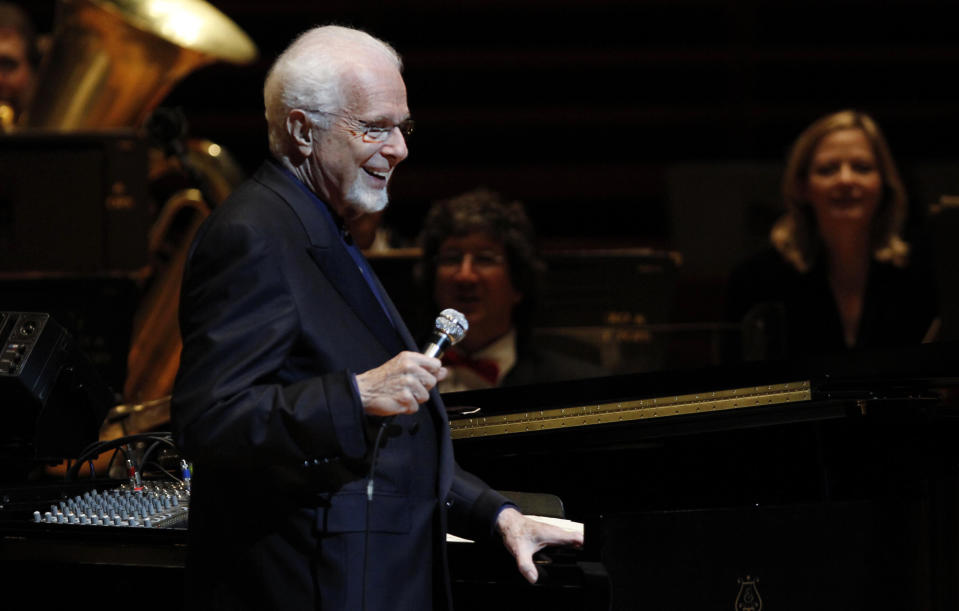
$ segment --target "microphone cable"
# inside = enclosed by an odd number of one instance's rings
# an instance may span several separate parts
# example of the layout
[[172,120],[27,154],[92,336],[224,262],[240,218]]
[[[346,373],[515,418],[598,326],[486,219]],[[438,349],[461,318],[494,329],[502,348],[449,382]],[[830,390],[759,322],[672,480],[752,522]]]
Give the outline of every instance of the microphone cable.
[[367,574],[368,574],[369,543],[371,522],[370,516],[372,512],[372,502],[374,494],[374,482],[376,465],[379,453],[380,446],[384,433],[394,418],[390,416],[383,419],[376,436],[367,479],[366,492],[366,507],[364,533],[363,556],[361,601],[362,601],[361,607],[362,611],[366,611]]

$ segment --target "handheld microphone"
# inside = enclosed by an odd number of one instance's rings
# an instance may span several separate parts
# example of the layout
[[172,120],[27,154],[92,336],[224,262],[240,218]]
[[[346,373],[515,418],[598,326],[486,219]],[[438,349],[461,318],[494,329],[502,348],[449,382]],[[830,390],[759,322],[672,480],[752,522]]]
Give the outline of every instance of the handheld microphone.
[[440,358],[447,348],[462,340],[468,329],[468,322],[462,313],[454,309],[449,308],[443,310],[435,320],[433,330],[423,351],[425,355],[436,358]]

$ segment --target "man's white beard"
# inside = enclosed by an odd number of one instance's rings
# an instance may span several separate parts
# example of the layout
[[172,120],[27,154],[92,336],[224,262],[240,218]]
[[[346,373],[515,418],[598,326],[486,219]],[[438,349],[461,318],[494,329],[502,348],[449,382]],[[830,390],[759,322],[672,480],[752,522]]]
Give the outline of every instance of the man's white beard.
[[370,188],[361,183],[363,177],[357,176],[349,190],[344,196],[344,200],[348,205],[365,214],[375,213],[383,210],[388,205],[388,193],[386,188],[382,189],[376,189]]

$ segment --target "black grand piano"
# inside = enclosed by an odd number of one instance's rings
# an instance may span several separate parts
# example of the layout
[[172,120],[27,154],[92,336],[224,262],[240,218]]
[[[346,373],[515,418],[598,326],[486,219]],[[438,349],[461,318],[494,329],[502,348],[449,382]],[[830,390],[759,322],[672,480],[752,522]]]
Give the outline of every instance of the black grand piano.
[[506,489],[552,493],[564,500],[567,517],[586,523],[586,557],[602,562],[609,574],[612,609],[958,609],[959,601],[959,344],[940,342],[897,351],[853,353],[831,358],[623,376],[554,385],[448,395],[447,405],[458,413],[450,423],[460,465]]
[[[518,608],[648,610],[685,609],[910,609],[953,610],[959,605],[959,344],[941,343],[888,352],[855,353],[826,359],[714,367],[447,395],[458,462],[501,489],[553,495],[562,499],[565,517],[585,524],[587,546],[581,551],[558,550],[542,556],[543,584],[532,588],[521,581],[504,551],[467,544],[454,548],[450,564],[459,609]],[[0,562],[7,594],[27,588],[35,574],[60,587],[29,590],[38,607],[76,595],[75,587],[157,608],[177,609],[185,540],[182,529],[151,529],[35,523],[31,510],[93,484],[48,482],[4,489],[0,509]]]

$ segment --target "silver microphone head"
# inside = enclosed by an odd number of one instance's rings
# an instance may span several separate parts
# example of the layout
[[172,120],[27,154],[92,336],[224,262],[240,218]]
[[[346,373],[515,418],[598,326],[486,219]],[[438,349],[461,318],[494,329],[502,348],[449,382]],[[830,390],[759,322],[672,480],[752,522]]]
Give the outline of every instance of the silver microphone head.
[[447,308],[440,312],[434,323],[435,329],[449,337],[450,345],[454,345],[463,339],[468,329],[468,323],[466,317],[460,312],[451,308]]

